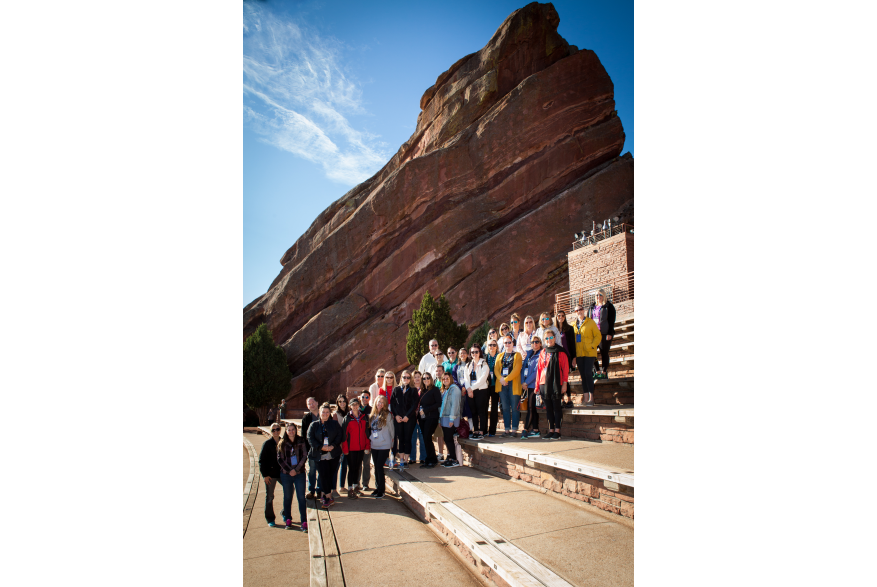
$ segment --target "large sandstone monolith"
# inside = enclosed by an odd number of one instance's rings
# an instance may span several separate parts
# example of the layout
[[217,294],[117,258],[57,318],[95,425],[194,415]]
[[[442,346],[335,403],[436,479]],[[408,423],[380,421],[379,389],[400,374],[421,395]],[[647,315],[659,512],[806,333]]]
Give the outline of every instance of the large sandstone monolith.
[[576,49],[557,34],[559,16],[551,4],[532,3],[510,15],[483,49],[459,60],[422,95],[416,131],[383,169],[329,206],[281,258],[282,269],[268,291],[244,308],[244,338],[265,321],[285,351],[293,374],[290,395],[294,405],[304,405],[303,396],[316,395],[320,400],[333,398],[348,386],[368,385],[378,367],[397,370],[409,365],[405,354],[407,323],[425,291],[448,296],[456,320],[475,328],[488,318],[495,325],[517,310],[522,316],[552,309],[553,295],[569,289],[566,260],[574,234],[592,221],[622,213],[630,220],[633,208],[633,157],[619,157],[625,139],[622,124],[615,112],[612,82],[594,52]]

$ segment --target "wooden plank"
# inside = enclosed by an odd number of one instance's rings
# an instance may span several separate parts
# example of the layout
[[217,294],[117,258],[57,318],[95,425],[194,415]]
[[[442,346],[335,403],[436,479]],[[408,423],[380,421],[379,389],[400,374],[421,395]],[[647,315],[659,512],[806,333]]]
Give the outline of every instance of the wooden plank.
[[323,547],[326,577],[326,582],[329,587],[342,587],[344,584],[343,574],[341,566],[340,553],[338,549],[331,520],[330,513],[326,510],[319,510],[318,515]]
[[307,508],[308,526],[308,534],[310,557],[310,587],[328,587],[321,529],[317,510],[312,504]]
[[533,577],[539,581],[546,587],[574,587],[541,563],[473,516],[454,504],[446,504],[447,509],[458,517],[460,521],[466,524],[482,536],[495,544],[497,548]]

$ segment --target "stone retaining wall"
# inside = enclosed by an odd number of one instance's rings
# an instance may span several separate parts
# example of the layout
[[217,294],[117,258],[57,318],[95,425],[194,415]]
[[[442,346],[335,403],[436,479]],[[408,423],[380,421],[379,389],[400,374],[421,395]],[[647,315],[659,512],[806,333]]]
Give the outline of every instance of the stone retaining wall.
[[464,465],[471,466],[485,471],[520,480],[552,492],[585,502],[613,514],[634,520],[634,489],[629,487],[563,470],[504,454],[489,452],[478,452],[476,448],[463,445]]

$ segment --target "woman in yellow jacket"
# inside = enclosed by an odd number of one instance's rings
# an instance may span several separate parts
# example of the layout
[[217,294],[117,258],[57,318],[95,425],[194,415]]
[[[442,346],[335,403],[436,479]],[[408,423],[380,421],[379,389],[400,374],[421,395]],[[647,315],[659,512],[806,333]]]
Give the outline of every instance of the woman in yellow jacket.
[[575,334],[576,358],[576,364],[582,380],[584,391],[585,406],[594,406],[593,395],[594,388],[593,367],[602,335],[599,328],[593,319],[585,315],[585,311],[582,305],[577,305],[575,309],[577,318],[571,325]]
[[496,377],[495,391],[499,393],[505,431],[503,436],[515,436],[520,418],[521,378],[522,356],[514,350],[515,342],[509,334],[502,338],[503,344],[503,351],[498,354],[494,366],[494,373]]

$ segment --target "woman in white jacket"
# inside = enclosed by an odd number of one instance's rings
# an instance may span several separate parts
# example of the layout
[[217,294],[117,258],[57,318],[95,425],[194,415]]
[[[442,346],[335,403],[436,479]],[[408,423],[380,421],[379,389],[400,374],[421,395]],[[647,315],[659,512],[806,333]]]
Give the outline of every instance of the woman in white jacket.
[[465,365],[460,373],[460,385],[463,389],[463,394],[472,414],[472,433],[469,439],[476,440],[483,438],[487,425],[489,390],[489,378],[490,370],[486,360],[482,358],[480,348],[474,344],[470,350],[470,361]]

